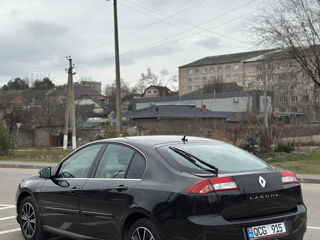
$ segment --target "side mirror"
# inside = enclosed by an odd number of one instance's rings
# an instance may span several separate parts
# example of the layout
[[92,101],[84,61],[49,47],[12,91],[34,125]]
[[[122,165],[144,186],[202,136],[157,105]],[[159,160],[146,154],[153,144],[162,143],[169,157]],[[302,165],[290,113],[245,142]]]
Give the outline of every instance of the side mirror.
[[51,167],[47,167],[42,169],[39,171],[39,174],[41,178],[50,179],[52,178],[51,169]]

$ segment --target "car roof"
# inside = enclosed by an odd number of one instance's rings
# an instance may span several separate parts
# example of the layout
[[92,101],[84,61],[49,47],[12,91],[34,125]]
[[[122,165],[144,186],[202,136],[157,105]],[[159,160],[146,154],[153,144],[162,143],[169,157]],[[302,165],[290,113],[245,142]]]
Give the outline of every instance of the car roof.
[[[126,137],[114,138],[99,140],[99,142],[121,142],[133,145],[140,145],[150,147],[155,147],[153,148],[159,147],[170,144],[176,144],[183,143],[183,142],[182,138],[185,136],[173,135],[157,135],[153,136],[149,135],[151,136],[140,136]],[[218,143],[222,143],[219,141],[215,140],[206,138],[186,136],[188,143],[193,142],[203,142]]]

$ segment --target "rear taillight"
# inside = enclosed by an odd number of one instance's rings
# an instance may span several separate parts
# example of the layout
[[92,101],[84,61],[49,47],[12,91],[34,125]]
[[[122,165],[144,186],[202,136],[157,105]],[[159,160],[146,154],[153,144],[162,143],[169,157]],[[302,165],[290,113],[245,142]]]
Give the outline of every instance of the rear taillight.
[[236,190],[238,189],[237,185],[232,177],[222,177],[218,178],[212,178],[198,181],[183,191],[184,193],[195,194],[207,194],[211,192]]
[[281,172],[282,180],[282,184],[290,184],[295,183],[300,184],[300,183],[297,177],[294,172],[288,171],[283,171]]

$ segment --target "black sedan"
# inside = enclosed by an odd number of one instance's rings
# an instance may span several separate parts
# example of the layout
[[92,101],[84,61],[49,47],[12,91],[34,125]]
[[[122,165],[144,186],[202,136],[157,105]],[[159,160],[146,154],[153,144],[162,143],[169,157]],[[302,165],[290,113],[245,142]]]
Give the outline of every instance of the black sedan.
[[41,170],[39,176],[33,176],[21,182],[17,192],[17,219],[21,227],[23,236],[28,240],[46,239],[47,234],[58,235],[74,239],[142,240],[244,240],[267,239],[302,240],[306,229],[306,208],[303,202],[299,181],[293,172],[272,167],[256,157],[238,148],[223,142],[201,138],[173,136],[144,136],[102,140],[85,145],[69,155],[53,169],[47,168]]

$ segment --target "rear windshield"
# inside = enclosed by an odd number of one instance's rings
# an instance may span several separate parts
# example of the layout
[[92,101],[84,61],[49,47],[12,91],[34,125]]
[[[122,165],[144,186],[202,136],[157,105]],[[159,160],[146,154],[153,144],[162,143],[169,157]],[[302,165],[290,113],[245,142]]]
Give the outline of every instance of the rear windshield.
[[[259,170],[263,169],[268,168],[267,164],[257,157],[237,147],[227,144],[221,143],[223,144],[197,143],[198,144],[190,143],[172,146],[170,146],[184,151],[191,154],[199,159],[204,161],[209,164],[214,166],[219,169],[219,172],[229,172],[248,171]],[[169,164],[177,170],[192,173],[199,173],[203,174],[206,173],[211,173],[205,170],[210,168],[199,162],[192,163],[183,156],[166,146],[158,149],[159,152],[165,160],[167,160]]]

